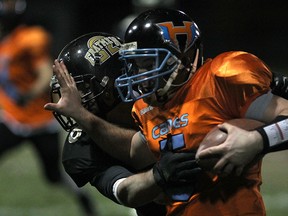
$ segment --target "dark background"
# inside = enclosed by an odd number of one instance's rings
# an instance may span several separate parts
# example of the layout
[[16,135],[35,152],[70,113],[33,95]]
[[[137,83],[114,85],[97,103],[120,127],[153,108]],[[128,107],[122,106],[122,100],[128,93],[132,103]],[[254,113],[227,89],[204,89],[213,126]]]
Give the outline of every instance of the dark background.
[[[288,3],[284,0],[248,0],[244,1],[234,0],[176,0],[174,8],[182,10],[191,16],[198,25],[202,33],[202,37],[204,45],[204,53],[205,57],[213,57],[222,52],[232,50],[242,50],[250,52],[263,59],[275,72],[288,73],[288,66],[287,62],[288,58],[288,29],[287,25],[288,19]],[[53,54],[56,56],[65,45],[73,39],[85,33],[93,31],[101,31],[114,33],[115,25],[122,19],[135,11],[131,0],[36,0],[27,0],[28,5],[27,10],[27,20],[32,24],[39,24],[44,26],[50,31],[54,38],[53,49]]]

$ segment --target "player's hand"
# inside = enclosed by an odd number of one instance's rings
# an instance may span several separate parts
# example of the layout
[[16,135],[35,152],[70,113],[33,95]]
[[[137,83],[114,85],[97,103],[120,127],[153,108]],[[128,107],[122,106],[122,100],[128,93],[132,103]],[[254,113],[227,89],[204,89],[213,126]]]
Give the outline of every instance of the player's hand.
[[54,111],[66,116],[71,117],[77,119],[77,115],[79,115],[81,109],[84,108],[81,103],[81,98],[75,82],[73,78],[69,73],[64,63],[57,60],[54,61],[53,69],[53,73],[56,77],[60,85],[61,97],[57,103],[49,103],[45,104],[44,108],[47,110]]
[[153,168],[153,172],[154,178],[156,182],[160,187],[164,188],[170,184],[184,183],[191,182],[195,181],[196,176],[201,170],[196,162],[195,157],[195,153],[180,153],[167,152],[163,153],[159,161],[155,164]]
[[219,145],[208,148],[197,152],[196,158],[202,160],[200,159],[210,158],[216,155],[220,157],[213,170],[217,173],[227,175],[233,172],[237,175],[241,175],[246,165],[250,163],[262,150],[263,147],[261,135],[256,131],[248,131],[232,125],[228,123],[225,123],[219,126],[220,129],[227,132],[227,137],[225,141]]

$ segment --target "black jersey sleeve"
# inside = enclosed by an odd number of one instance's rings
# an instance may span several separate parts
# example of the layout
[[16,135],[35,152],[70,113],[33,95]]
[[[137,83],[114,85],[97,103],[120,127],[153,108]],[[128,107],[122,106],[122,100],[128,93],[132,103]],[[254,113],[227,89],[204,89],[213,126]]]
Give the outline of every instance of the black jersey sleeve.
[[116,181],[120,179],[129,177],[129,176],[133,175],[133,173],[129,171],[129,170],[122,166],[115,165],[108,168],[108,169],[101,173],[98,173],[98,175],[96,175],[90,183],[92,185],[97,188],[100,193],[105,196],[117,203],[119,204],[117,200],[113,194],[113,186]]
[[63,147],[62,156],[62,162],[65,172],[71,177],[78,187],[82,187],[93,179],[93,178],[101,173],[105,172],[106,169],[117,164],[121,164],[119,161],[110,156],[99,148],[95,142],[85,133],[81,130],[77,129],[69,133]]

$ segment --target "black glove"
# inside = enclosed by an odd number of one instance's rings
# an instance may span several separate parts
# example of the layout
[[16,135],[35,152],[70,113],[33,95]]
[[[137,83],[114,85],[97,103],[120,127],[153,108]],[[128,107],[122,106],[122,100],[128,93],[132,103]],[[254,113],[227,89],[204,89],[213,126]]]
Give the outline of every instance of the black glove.
[[166,152],[162,154],[160,159],[153,167],[153,172],[154,178],[159,187],[165,188],[169,186],[174,185],[185,183],[194,182],[196,176],[201,170],[201,169],[196,162],[195,157],[195,153],[180,153]]
[[272,94],[282,97],[286,99],[288,99],[288,77],[280,74],[275,74],[274,72],[272,81],[270,85]]

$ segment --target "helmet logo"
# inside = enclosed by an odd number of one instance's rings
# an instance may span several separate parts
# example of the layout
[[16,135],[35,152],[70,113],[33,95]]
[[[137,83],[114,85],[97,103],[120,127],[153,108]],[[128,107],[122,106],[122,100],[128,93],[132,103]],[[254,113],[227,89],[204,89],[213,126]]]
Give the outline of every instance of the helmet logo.
[[183,26],[174,26],[173,22],[166,22],[155,24],[161,29],[163,33],[162,35],[165,41],[167,41],[171,42],[171,46],[178,51],[181,52],[180,44],[178,39],[177,36],[180,35],[186,35],[186,41],[184,47],[184,52],[185,52],[193,45],[195,41],[199,36],[199,31],[195,23],[193,22],[187,21],[183,21]]
[[118,52],[121,46],[120,42],[117,38],[113,37],[95,36],[93,37],[92,37],[87,41],[87,45],[89,49],[85,55],[85,59],[87,59],[91,64],[93,67],[96,64],[100,65],[107,61],[109,58]]
[[74,128],[70,133],[68,137],[69,144],[70,143],[76,143],[74,142],[78,141],[82,134],[82,130],[78,128]]

